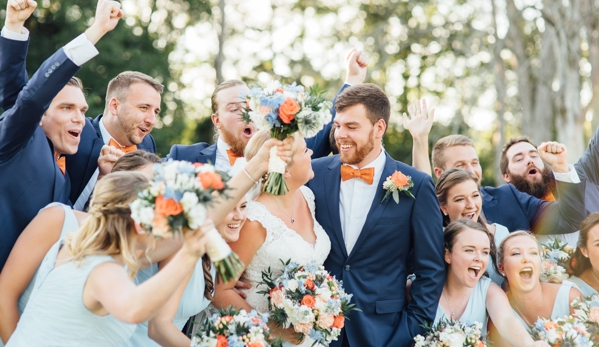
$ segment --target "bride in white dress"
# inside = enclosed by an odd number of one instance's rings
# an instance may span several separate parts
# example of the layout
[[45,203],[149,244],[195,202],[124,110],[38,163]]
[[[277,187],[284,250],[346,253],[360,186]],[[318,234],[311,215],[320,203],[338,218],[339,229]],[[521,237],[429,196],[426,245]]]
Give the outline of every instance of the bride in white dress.
[[[248,310],[254,308],[260,312],[268,312],[268,304],[266,296],[256,293],[266,288],[256,286],[262,279],[262,272],[270,268],[274,279],[283,273],[284,266],[280,260],[290,260],[299,264],[306,264],[310,262],[323,263],[329,253],[331,244],[328,236],[316,220],[314,214],[315,209],[314,196],[311,190],[303,185],[313,177],[311,165],[311,150],[307,148],[304,139],[296,136],[292,161],[286,169],[285,176],[289,191],[286,195],[278,196],[262,193],[253,201],[247,203],[247,221],[241,230],[239,240],[230,246],[237,253],[244,264],[249,264],[246,269],[244,279],[252,287],[243,294],[234,288],[235,281],[217,284],[213,303],[216,307],[223,308],[231,305]],[[281,337],[285,341],[284,346],[297,345],[299,334],[294,332],[293,327],[288,329],[278,328],[271,325],[272,335]],[[246,148],[245,157],[249,160],[270,136],[267,132],[254,134]],[[312,346],[313,341],[307,336],[300,346]],[[245,300],[242,295],[248,295]]]

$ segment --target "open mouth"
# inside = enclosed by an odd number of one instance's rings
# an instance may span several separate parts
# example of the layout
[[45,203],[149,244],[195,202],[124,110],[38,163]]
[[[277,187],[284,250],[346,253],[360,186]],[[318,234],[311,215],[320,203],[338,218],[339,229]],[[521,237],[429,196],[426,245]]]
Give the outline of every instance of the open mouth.
[[467,218],[473,220],[474,220],[474,219],[476,215],[475,211],[470,213],[466,213],[462,214],[462,218]]
[[341,152],[342,151],[348,151],[354,147],[354,144],[339,144],[338,146]]
[[469,275],[473,278],[478,278],[478,276],[481,271],[481,267],[475,266],[468,268]]
[[240,225],[240,223],[235,223],[237,224],[227,224],[227,228],[232,229],[230,230],[235,230],[239,229]]
[[535,175],[540,172],[535,168],[531,168],[528,172],[528,175]]
[[78,139],[80,135],[81,131],[79,130],[68,130],[68,134],[72,136],[73,137]]
[[150,129],[142,127],[138,127],[138,128],[144,137],[146,135],[150,132]]
[[519,273],[522,278],[526,280],[530,280],[532,277],[533,273],[533,269],[530,267],[525,267]]
[[243,128],[243,133],[247,138],[251,138],[253,136],[254,132],[253,128],[251,126],[247,126]]

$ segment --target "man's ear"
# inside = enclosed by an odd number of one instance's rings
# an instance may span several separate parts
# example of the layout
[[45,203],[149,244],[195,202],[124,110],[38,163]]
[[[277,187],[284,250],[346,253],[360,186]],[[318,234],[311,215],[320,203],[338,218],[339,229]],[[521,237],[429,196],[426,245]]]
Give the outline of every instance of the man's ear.
[[376,137],[382,139],[384,135],[387,128],[387,124],[386,123],[383,119],[379,119],[374,125],[374,126],[376,130]]
[[435,167],[433,171],[434,171],[435,176],[438,178],[443,174],[444,170],[440,169],[442,168]]
[[114,97],[112,97],[109,102],[108,105],[108,111],[109,111],[111,115],[116,115],[118,112],[118,107],[120,106],[120,102]]
[[211,115],[211,118],[212,122],[217,129],[220,129],[220,120],[217,114],[215,113]]
[[510,175],[507,173],[503,174],[502,175],[503,179],[508,183],[510,183],[511,179]]

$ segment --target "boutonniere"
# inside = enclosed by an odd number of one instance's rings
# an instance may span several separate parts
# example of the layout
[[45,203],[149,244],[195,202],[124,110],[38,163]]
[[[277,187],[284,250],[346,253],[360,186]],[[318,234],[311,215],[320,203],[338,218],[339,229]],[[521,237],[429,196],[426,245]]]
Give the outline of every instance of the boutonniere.
[[414,184],[410,176],[405,175],[399,171],[395,171],[392,175],[388,177],[383,184],[383,188],[387,191],[384,197],[381,202],[382,204],[390,196],[392,196],[397,205],[399,202],[399,193],[401,192],[415,199],[415,198],[410,189],[413,188]]

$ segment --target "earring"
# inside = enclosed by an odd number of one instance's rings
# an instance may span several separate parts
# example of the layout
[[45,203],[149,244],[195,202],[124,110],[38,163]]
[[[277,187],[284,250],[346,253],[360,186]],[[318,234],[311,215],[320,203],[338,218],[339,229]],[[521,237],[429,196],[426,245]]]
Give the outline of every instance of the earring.
[[588,258],[588,254],[584,254],[583,252],[583,256],[586,258]]

